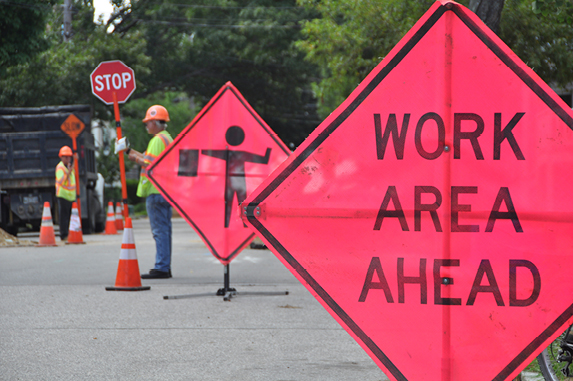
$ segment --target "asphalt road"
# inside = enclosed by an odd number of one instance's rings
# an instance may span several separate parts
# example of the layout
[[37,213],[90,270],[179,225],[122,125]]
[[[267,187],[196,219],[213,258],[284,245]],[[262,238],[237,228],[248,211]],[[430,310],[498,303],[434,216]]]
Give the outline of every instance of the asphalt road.
[[[114,286],[122,236],[84,235],[85,245],[62,245],[55,247],[34,247],[0,248],[0,380],[367,380],[375,381],[388,379],[364,351],[336,322],[269,250],[244,250],[230,265],[230,284],[240,293],[228,303],[214,293],[223,286],[223,267],[210,253],[194,231],[182,219],[174,218],[172,279],[143,280],[142,284],[152,286],[150,291],[128,292],[105,291],[105,286]],[[153,267],[155,250],[147,219],[134,220],[134,234],[140,270],[144,272]],[[288,291],[289,295],[262,296],[244,294],[252,292],[275,292]],[[163,296],[196,295],[212,292],[212,296],[195,296],[183,299],[164,300]],[[38,239],[28,236],[22,239]]]

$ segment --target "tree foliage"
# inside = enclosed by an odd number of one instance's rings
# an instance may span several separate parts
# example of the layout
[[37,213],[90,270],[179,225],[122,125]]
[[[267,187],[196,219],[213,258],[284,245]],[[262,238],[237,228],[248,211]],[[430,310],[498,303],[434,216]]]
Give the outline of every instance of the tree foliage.
[[515,0],[506,0],[506,6],[503,13],[500,36],[518,56],[540,76],[545,82],[564,87],[570,84],[573,80],[573,22],[567,22],[567,18],[563,17],[565,10],[569,9],[569,21],[573,15],[573,2],[563,2],[563,7],[556,1],[545,1],[544,9],[549,11],[544,14],[535,10],[533,1]]
[[553,16],[561,23],[573,24],[573,2],[569,0],[536,0],[533,5],[534,7],[533,9],[536,14],[540,14],[546,17]]
[[[358,2],[351,0],[298,0],[302,4],[320,13],[321,17],[305,23],[303,31],[305,39],[298,42],[298,46],[306,53],[306,59],[320,66],[323,77],[315,86],[321,116],[325,117],[337,107],[405,34],[431,5],[434,1],[396,0],[365,0]],[[573,82],[573,26],[563,17],[572,6],[570,1],[550,0],[537,0],[537,5],[543,3],[543,11],[535,10],[535,0],[506,0],[501,16],[499,36],[522,60],[536,71],[546,82],[562,86]],[[485,6],[504,1],[471,0],[476,9],[490,9],[483,14],[491,15],[493,8]],[[469,5],[470,0],[462,0],[461,4]]]
[[4,70],[8,67],[25,63],[32,59],[36,54],[44,50],[49,46],[46,40],[44,32],[47,18],[52,13],[54,4],[57,0],[4,0],[0,4],[0,77],[4,75]]
[[322,70],[322,79],[314,88],[318,100],[319,114],[324,118],[347,97],[350,93],[383,58],[429,7],[433,4],[434,0],[388,0],[384,1],[372,0],[355,1],[351,0],[299,0],[300,4],[317,11],[322,17],[305,22],[303,30],[305,38],[297,42],[297,46],[306,53],[306,58],[319,66]]
[[53,12],[45,25],[45,40],[50,44],[50,48],[38,54],[29,61],[8,67],[4,76],[0,77],[0,105],[26,107],[67,104],[92,104],[100,117],[111,118],[108,110],[92,95],[89,77],[91,73],[100,62],[119,58],[138,72],[148,72],[149,58],[143,53],[145,42],[138,33],[122,37],[112,34],[107,34],[104,27],[93,24],[93,8],[90,0],[74,2],[73,30],[74,34],[70,42],[64,44],[60,27],[63,17],[61,12]]
[[147,0],[131,1],[113,0],[116,11],[107,25],[93,25],[93,9],[91,0],[74,0],[73,29],[74,35],[70,43],[63,43],[59,31],[62,15],[54,13],[48,24],[47,37],[52,47],[29,62],[10,67],[7,76],[0,78],[0,105],[23,106],[70,103],[89,103],[93,105],[98,118],[113,119],[108,109],[92,96],[88,76],[100,61],[119,58],[136,72],[137,88],[131,100],[160,98],[169,93],[183,92],[199,105],[204,105],[227,81],[231,81],[260,115],[286,143],[299,144],[319,123],[310,82],[318,77],[316,67],[304,59],[304,54],[293,45],[300,37],[300,21],[314,17],[315,13],[297,5],[295,0],[183,0],[171,1]]
[[297,5],[294,0],[211,0],[175,1],[141,0],[121,9],[112,21],[116,33],[125,35],[135,30],[140,31],[147,42],[146,55],[150,57],[150,75],[141,78],[142,85],[135,97],[145,97],[158,91],[183,91],[200,104],[204,104],[228,81],[232,82],[267,123],[287,142],[299,143],[319,124],[310,83],[316,78],[316,68],[304,58],[304,54],[293,45],[300,37],[300,21],[312,18],[315,13]]
[[[323,118],[343,101],[348,95],[383,58],[432,4],[433,0],[290,0],[113,0],[116,11],[107,24],[93,24],[93,0],[73,0],[73,36],[70,42],[62,42],[61,27],[63,18],[60,0],[3,0],[0,9],[1,46],[0,51],[0,106],[35,106],[86,103],[93,105],[96,117],[113,123],[113,108],[104,105],[91,94],[89,74],[102,61],[119,59],[136,71],[137,89],[122,110],[126,132],[138,133],[145,110],[151,104],[162,103],[176,114],[182,113],[181,119],[170,125],[174,132],[184,127],[201,107],[229,80],[233,83],[262,117],[286,143],[298,144],[320,123],[317,108]],[[498,35],[547,82],[563,85],[573,82],[573,2],[566,0],[461,0],[461,4],[477,6],[476,11],[487,4],[504,4]],[[132,137],[134,144],[145,144],[146,135],[143,139]],[[13,40],[19,43],[15,54]]]

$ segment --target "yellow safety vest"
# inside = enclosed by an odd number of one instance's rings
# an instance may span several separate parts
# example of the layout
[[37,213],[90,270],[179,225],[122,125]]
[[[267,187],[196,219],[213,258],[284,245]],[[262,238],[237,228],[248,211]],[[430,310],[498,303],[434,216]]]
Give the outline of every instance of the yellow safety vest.
[[[152,138],[149,143],[147,149],[144,154],[144,161],[148,166],[157,158],[173,140],[170,134],[166,131],[161,131]],[[146,168],[142,167],[137,192],[137,197],[146,197],[151,194],[158,194],[160,193],[147,177],[147,172]]]
[[55,185],[56,189],[56,196],[67,200],[72,202],[76,200],[76,190],[75,173],[72,167],[69,171],[63,163],[64,162],[59,162],[57,166],[55,171],[56,181]]

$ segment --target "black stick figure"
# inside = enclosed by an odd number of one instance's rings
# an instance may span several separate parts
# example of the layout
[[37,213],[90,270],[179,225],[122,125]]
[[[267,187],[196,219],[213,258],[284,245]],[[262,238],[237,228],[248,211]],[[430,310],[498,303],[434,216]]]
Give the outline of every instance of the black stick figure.
[[[271,152],[271,148],[267,148],[264,156],[248,152],[237,150],[201,150],[201,154],[221,159],[226,161],[225,203],[225,229],[229,226],[233,204],[234,195],[237,194],[238,205],[247,198],[247,190],[245,176],[245,162],[268,164]],[[228,144],[232,146],[237,146],[243,143],[245,136],[244,130],[238,126],[232,126],[227,129],[225,137]]]

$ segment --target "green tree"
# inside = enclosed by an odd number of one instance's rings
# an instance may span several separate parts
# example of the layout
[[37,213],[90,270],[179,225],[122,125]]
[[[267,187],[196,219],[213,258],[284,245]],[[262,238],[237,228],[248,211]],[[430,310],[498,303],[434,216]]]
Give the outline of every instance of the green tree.
[[46,26],[46,40],[50,42],[50,49],[28,62],[10,66],[7,75],[0,77],[0,106],[39,106],[48,104],[85,103],[93,104],[96,118],[114,120],[111,111],[92,95],[89,86],[89,75],[98,63],[104,60],[119,59],[134,69],[136,74],[137,88],[130,101],[141,99],[155,99],[169,93],[184,93],[200,106],[205,104],[226,81],[231,81],[260,115],[286,143],[299,144],[319,123],[311,83],[319,77],[314,64],[304,60],[304,54],[293,45],[300,36],[300,22],[315,17],[315,12],[297,5],[295,0],[189,0],[167,1],[149,0],[131,1],[113,0],[117,11],[106,25],[94,25],[92,0],[73,0],[75,11],[73,17],[73,37],[69,43],[63,43],[60,31],[62,20],[61,13],[53,12]]
[[293,45],[300,37],[300,22],[314,17],[315,13],[297,5],[295,0],[239,0],[235,1],[219,0],[167,1],[141,0],[123,8],[111,22],[115,29],[115,33],[128,34],[135,30],[140,31],[147,42],[145,54],[151,58],[150,75],[141,78],[142,86],[134,97],[145,97],[158,91],[183,91],[200,105],[204,105],[227,81],[231,81],[260,115],[286,143],[299,144],[320,122],[316,114],[311,82],[317,78],[316,66],[304,60],[304,54]]
[[536,14],[540,14],[545,17],[554,16],[560,22],[564,22],[568,24],[573,24],[573,2],[569,0],[536,0],[533,5],[535,9],[533,9]]
[[[321,17],[306,22],[303,29],[304,39],[297,43],[298,47],[306,53],[307,60],[321,67],[322,78],[313,85],[319,102],[319,113],[323,118],[335,109],[396,44],[432,4],[432,0],[365,0],[358,2],[350,0],[299,0],[299,3],[320,13]],[[545,13],[534,11],[534,0],[505,0],[501,16],[499,36],[518,56],[538,73],[546,82],[564,86],[573,80],[573,25],[561,17],[569,6],[554,0],[544,0]],[[499,9],[491,6],[504,2],[500,0],[486,4],[486,0],[470,0],[477,11],[482,10],[485,17],[492,17],[495,27],[495,14]],[[462,0],[462,4],[468,5],[469,0]]]
[[535,1],[515,0],[506,0],[501,23],[500,38],[530,67],[547,83],[564,87],[573,82],[573,24],[571,20],[573,16],[573,6],[571,2],[546,1],[544,9],[552,11],[541,13],[534,8]]
[[321,69],[322,79],[314,84],[314,89],[318,102],[319,115],[324,118],[334,110],[397,43],[429,7],[433,4],[434,0],[366,0],[358,2],[350,0],[327,0],[318,2],[313,0],[299,0],[300,4],[318,11],[321,17],[305,22],[303,32],[305,38],[297,42],[297,47],[306,53],[307,60],[318,65]]
[[0,2],[0,77],[4,76],[4,71],[8,67],[28,62],[38,53],[49,47],[45,37],[45,27],[48,16],[52,13],[52,8],[57,0],[7,0]]
[[[34,107],[49,105],[72,104],[91,104],[95,112],[93,117],[105,121],[114,121],[113,107],[106,106],[91,94],[90,74],[101,61],[120,59],[139,73],[149,72],[148,65],[151,59],[145,55],[145,40],[141,38],[141,32],[135,31],[128,35],[106,34],[106,26],[93,23],[93,8],[91,0],[75,0],[73,4],[73,36],[70,42],[64,42],[61,32],[61,25],[63,21],[62,12],[57,9],[46,17],[43,24],[37,27],[45,32],[42,37],[44,42],[49,48],[24,61],[15,63],[5,69],[5,75],[0,76],[0,105],[5,106]],[[119,170],[117,156],[113,154],[113,147],[109,141],[98,153],[98,170],[104,177],[108,186],[119,180]],[[5,20],[0,19],[0,25]]]
[[53,12],[44,27],[46,31],[45,40],[50,44],[50,48],[37,55],[31,60],[8,67],[4,76],[0,76],[0,105],[5,106],[31,107],[48,105],[69,104],[90,104],[94,106],[96,116],[108,120],[113,118],[109,109],[92,95],[89,75],[101,61],[119,59],[139,72],[148,72],[149,58],[144,55],[145,43],[138,32],[127,36],[120,36],[106,33],[105,27],[93,23],[93,8],[90,0],[74,2],[73,32],[73,40],[67,43],[62,42],[61,30],[62,12]]

